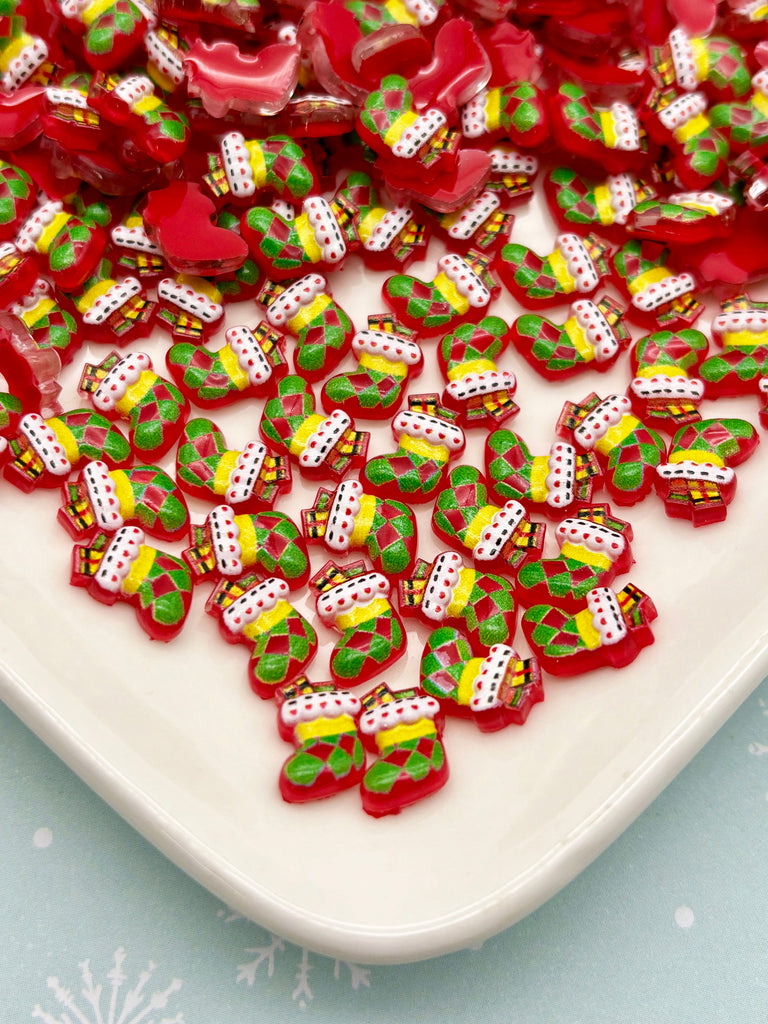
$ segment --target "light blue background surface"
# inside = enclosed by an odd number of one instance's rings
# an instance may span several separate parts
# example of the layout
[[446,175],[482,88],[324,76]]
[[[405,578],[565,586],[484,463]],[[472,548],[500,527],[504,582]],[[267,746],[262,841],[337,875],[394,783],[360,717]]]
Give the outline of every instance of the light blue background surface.
[[591,867],[537,912],[479,948],[412,965],[362,967],[334,961],[283,942],[229,910],[159,854],[91,792],[6,709],[0,705],[0,819],[3,835],[0,1024],[38,1019],[53,1024],[239,1024],[309,1020],[320,1022],[503,1022],[507,1024],[606,1024],[768,1021],[768,876],[766,869],[768,806],[768,683],[767,679],[664,793]]

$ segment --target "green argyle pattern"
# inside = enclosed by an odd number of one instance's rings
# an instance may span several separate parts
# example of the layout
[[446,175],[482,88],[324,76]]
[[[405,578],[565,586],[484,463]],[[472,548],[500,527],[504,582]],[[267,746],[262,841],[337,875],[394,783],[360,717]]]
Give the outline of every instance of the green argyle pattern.
[[294,364],[297,371],[308,379],[315,380],[325,376],[339,364],[349,349],[355,330],[354,325],[344,310],[336,302],[331,302],[321,313],[303,327],[298,335],[294,358]]
[[403,388],[406,378],[371,369],[365,369],[337,375],[328,380],[323,388],[323,392],[334,406],[345,409],[352,414],[362,415],[383,413],[388,410],[396,411],[399,406]]
[[434,331],[447,326],[457,317],[458,311],[432,284],[424,282],[409,275],[394,275],[385,281],[383,288],[383,297],[397,317],[407,326],[411,326],[428,331]]
[[392,608],[375,617],[359,622],[355,627],[345,630],[341,638],[335,645],[330,658],[330,669],[335,678],[353,685],[370,678],[405,653],[406,637],[402,624]]
[[307,790],[317,789],[320,796],[355,784],[362,773],[365,763],[365,751],[357,733],[341,732],[307,740],[285,763],[281,774],[290,791],[304,791],[303,798],[307,799]]
[[519,351],[539,372],[549,378],[557,376],[565,378],[595,363],[585,360],[563,327],[535,314],[524,314],[514,322],[513,339]]
[[360,476],[375,491],[386,491],[395,488],[402,497],[415,501],[422,502],[429,499],[440,484],[446,463],[432,458],[426,458],[414,452],[400,450],[396,453],[372,458],[366,464]]
[[240,392],[224,367],[218,351],[212,352],[202,346],[187,342],[180,342],[171,346],[166,357],[168,368],[174,380],[190,397],[195,403],[203,405],[217,405],[237,396]]
[[579,652],[586,652],[588,649],[579,633],[574,617],[556,607],[546,604],[538,604],[527,609],[522,620],[523,629],[532,650],[549,659],[557,659],[571,656]]
[[750,388],[760,378],[768,374],[768,346],[755,346],[749,348],[729,348],[704,360],[698,370],[699,377],[706,382],[711,397],[739,395]]
[[122,51],[134,38],[138,44],[140,34],[146,25],[144,16],[136,5],[128,0],[116,0],[116,2],[91,24],[84,38],[86,54],[90,54],[97,58],[112,54],[115,50]]
[[381,757],[366,771],[362,784],[362,790],[377,795],[394,795],[403,789],[408,793],[415,787],[423,787],[428,791],[428,784],[430,777],[441,770],[445,763],[445,752],[441,741],[435,736],[417,738],[397,744],[384,750]]
[[277,575],[289,582],[300,579],[305,576],[309,569],[309,559],[304,539],[299,529],[286,514],[274,511],[266,511],[252,516],[255,538],[255,550],[251,564],[258,566],[268,576]]
[[620,503],[633,503],[646,495],[649,491],[655,477],[655,469],[664,459],[666,452],[666,444],[656,431],[641,425],[634,430],[619,444],[612,448],[607,459],[606,472],[606,485]]
[[139,455],[150,455],[169,446],[177,435],[187,411],[186,399],[175,385],[159,377],[146,394],[130,411],[128,418],[131,432],[132,442]]
[[134,502],[134,515],[142,526],[150,532],[154,532],[159,528],[164,532],[172,534],[183,530],[189,521],[189,514],[186,504],[180,497],[178,487],[174,479],[157,466],[148,465],[134,467],[126,472]]
[[415,557],[417,530],[414,513],[408,506],[398,501],[386,500],[377,500],[369,532],[365,542],[365,549],[374,567],[384,574],[401,575],[409,569]]
[[457,700],[458,687],[465,665],[473,656],[472,648],[465,636],[454,627],[444,626],[430,632],[425,644],[420,664],[420,687],[428,694],[440,700]]
[[585,598],[588,592],[598,586],[605,585],[606,576],[613,571],[611,566],[607,571],[572,558],[556,557],[527,563],[521,567],[516,580],[516,595],[521,603],[527,604],[533,601],[542,601],[547,600],[556,603],[565,599],[579,600]]
[[143,618],[161,630],[178,629],[185,620],[191,604],[193,585],[189,569],[181,560],[167,553],[158,551],[150,570],[140,584],[136,595]]
[[274,688],[296,679],[315,655],[317,648],[317,634],[309,622],[294,609],[287,617],[275,624],[268,630],[257,635],[250,659],[251,686],[259,693],[268,696]]
[[549,118],[543,94],[537,87],[528,82],[520,82],[501,91],[499,117],[500,124],[511,141],[516,145],[523,146],[530,145],[529,138],[533,132],[537,136]]

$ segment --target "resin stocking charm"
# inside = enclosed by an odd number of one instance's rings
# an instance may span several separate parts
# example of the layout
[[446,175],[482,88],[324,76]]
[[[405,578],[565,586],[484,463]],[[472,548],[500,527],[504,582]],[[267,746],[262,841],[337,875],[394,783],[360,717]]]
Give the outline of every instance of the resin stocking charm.
[[545,195],[551,212],[566,229],[585,230],[596,228],[612,238],[614,232],[623,239],[623,229],[634,207],[640,202],[656,195],[655,188],[635,175],[624,172],[612,175],[602,180],[586,178],[570,167],[560,166],[550,171],[544,180]]
[[71,471],[87,460],[102,460],[112,469],[124,468],[132,461],[133,453],[130,445],[122,433],[100,414],[87,409],[77,409],[46,419],[35,413],[25,414],[18,422],[15,434],[8,438],[8,460],[4,468],[4,476],[23,491],[30,491],[37,487],[56,487],[62,485]]
[[583,238],[575,234],[562,234],[556,238],[556,248],[549,255],[541,256],[519,243],[509,243],[501,248],[494,265],[504,286],[521,305],[533,309],[563,301],[575,293],[581,296],[591,295],[600,285],[609,272],[607,257],[610,247],[591,233]]
[[438,700],[443,711],[448,715],[472,719],[482,732],[495,732],[512,724],[523,725],[533,706],[545,699],[540,670],[535,658],[521,659],[513,648],[505,644],[494,645],[484,657],[474,656],[471,645],[457,629],[446,626],[434,630],[426,640],[420,663],[420,686],[423,691]]
[[97,410],[112,418],[121,418],[129,423],[131,444],[138,456],[159,459],[176,443],[189,413],[189,403],[176,386],[154,373],[150,357],[144,353],[132,352],[122,356],[114,350],[98,364],[86,364],[77,389],[84,395],[89,395]]
[[408,275],[396,275],[387,279],[382,288],[383,298],[401,322],[427,336],[441,333],[448,328],[465,321],[475,322],[481,318],[493,299],[499,292],[498,282],[488,269],[490,257],[471,249],[464,257],[450,252],[438,260],[438,272],[432,282],[426,282]]
[[726,506],[733,499],[736,487],[736,478],[733,468],[748,458],[754,451],[759,441],[759,434],[750,423],[742,419],[704,419],[683,427],[673,437],[666,462],[658,466],[656,488],[664,502],[667,515],[673,518],[687,518],[695,527],[724,520],[727,512]]
[[330,201],[319,195],[312,195],[303,200],[302,212],[289,220],[270,207],[252,207],[241,219],[241,231],[254,259],[264,273],[272,280],[291,280],[306,274],[313,269],[326,271],[340,268],[348,253],[359,245],[356,223],[359,212],[346,197],[337,193]]
[[647,131],[658,143],[672,150],[672,167],[681,185],[688,189],[704,189],[724,174],[729,151],[727,140],[712,125],[707,113],[708,103],[703,92],[676,93],[674,89],[655,90],[644,99],[640,113]]
[[190,401],[203,408],[212,408],[231,404],[241,399],[266,397],[275,385],[288,372],[284,351],[286,338],[262,320],[256,327],[234,326],[226,329],[224,345],[215,351],[191,342],[180,342],[171,346],[166,355],[166,363],[173,379]]
[[288,331],[297,338],[294,360],[295,371],[309,381],[325,378],[348,353],[355,331],[351,319],[332,298],[325,278],[318,274],[310,274],[287,286],[271,281],[264,282],[256,299],[266,307],[266,316],[270,326],[280,331]]
[[322,387],[321,402],[326,412],[336,408],[343,409],[351,415],[366,418],[383,418],[399,407],[403,390],[409,378],[418,376],[423,366],[423,353],[415,338],[415,333],[385,314],[368,317],[368,329],[357,332],[352,340],[352,352],[358,359],[358,366],[356,370],[331,377]]
[[290,375],[279,381],[276,397],[266,400],[259,429],[264,440],[275,448],[286,451],[296,462],[301,473],[305,475],[339,480],[351,469],[365,463],[370,433],[356,430],[350,417],[342,410],[336,410],[326,417],[315,412],[315,399],[308,384],[301,377]]
[[211,510],[203,524],[192,527],[190,531],[190,547],[184,550],[183,557],[191,569],[196,583],[204,579],[237,578],[250,568],[264,577],[277,575],[286,581],[291,590],[302,587],[308,578],[310,566],[306,545],[299,530],[288,515],[275,511],[236,515],[231,506],[221,504]]
[[422,559],[418,560],[410,577],[398,582],[398,597],[403,615],[417,615],[431,626],[455,620],[475,648],[486,650],[498,643],[508,643],[514,635],[517,610],[511,581],[498,575],[479,571],[466,566],[458,553],[444,550],[430,564]]
[[711,328],[713,336],[722,347],[722,351],[712,355],[703,361],[699,368],[699,373],[706,386],[708,395],[712,397],[737,395],[756,390],[759,381],[768,371],[768,302],[753,301],[746,294],[722,301],[721,312],[713,318]]
[[599,371],[608,370],[615,362],[620,352],[629,342],[629,333],[622,321],[625,309],[609,296],[604,296],[596,302],[589,299],[579,299],[571,305],[568,318],[562,325],[530,312],[517,318],[512,325],[511,338],[518,350],[533,368],[548,380],[564,379],[578,374],[589,368]]
[[658,433],[644,425],[633,413],[630,400],[625,396],[612,395],[602,399],[593,391],[579,403],[566,402],[559,418],[557,428],[558,436],[573,442],[579,450],[597,453],[605,472],[605,486],[618,505],[630,505],[646,497],[653,485],[656,467],[664,460],[667,446]]
[[457,413],[459,423],[464,427],[479,426],[498,426],[516,414],[520,409],[513,400],[517,385],[515,373],[498,369],[494,360],[506,349],[509,336],[509,326],[500,317],[484,317],[477,325],[464,324],[442,338],[438,347],[438,363],[447,382],[442,398],[444,404]]
[[544,524],[532,522],[523,505],[515,500],[510,500],[501,508],[490,503],[486,487],[480,471],[472,466],[460,465],[451,471],[435,502],[431,524],[435,535],[462,553],[469,553],[475,567],[498,573],[515,574],[526,561],[541,555],[546,528]]
[[593,490],[602,483],[602,470],[593,452],[579,453],[573,445],[562,442],[554,442],[546,455],[533,455],[522,437],[513,431],[502,428],[491,433],[487,439],[485,449],[486,474],[492,491],[501,501],[519,501],[529,510],[552,517],[564,514],[577,503],[590,502]]
[[79,546],[74,549],[71,585],[87,588],[92,597],[107,605],[120,600],[135,604],[138,622],[151,639],[170,641],[179,634],[185,623],[191,604],[193,585],[189,570],[183,561],[168,553],[146,545],[143,530],[134,526],[124,526],[112,536],[100,532],[88,546]]
[[341,567],[329,560],[309,581],[309,589],[316,597],[317,612],[325,626],[341,632],[341,638],[336,641],[330,656],[330,671],[334,681],[339,684],[355,685],[366,681],[392,664],[405,654],[407,643],[405,631],[399,616],[389,600],[391,585],[389,580],[378,572],[367,571],[364,562],[357,562]]
[[218,152],[208,154],[208,171],[203,180],[217,201],[226,200],[246,202],[259,193],[265,191],[293,203],[300,202],[319,189],[314,167],[308,155],[299,143],[286,135],[276,135],[261,139],[246,139],[240,132],[232,131],[222,138]]
[[704,308],[695,295],[698,284],[690,272],[678,273],[667,265],[670,255],[670,249],[662,243],[641,239],[630,239],[613,256],[613,278],[616,286],[630,301],[628,316],[648,330],[673,329],[677,327],[691,327]]
[[110,470],[106,463],[100,460],[86,462],[75,481],[66,483],[63,489],[64,505],[59,508],[58,519],[74,538],[80,538],[97,529],[110,535],[126,525],[138,525],[144,532],[161,540],[177,540],[188,531],[190,523],[189,512],[185,499],[174,479],[157,466],[150,465]]
[[609,587],[597,588],[589,592],[581,609],[572,613],[548,604],[535,605],[527,609],[522,619],[522,628],[528,643],[544,670],[556,676],[575,676],[602,666],[623,667],[634,660],[642,648],[651,644],[654,638],[649,625],[659,614],[648,595],[632,584],[628,584],[616,594]]
[[180,438],[176,456],[176,474],[180,487],[189,494],[217,504],[224,503],[234,508],[237,512],[249,513],[272,507],[279,496],[291,489],[291,473],[287,457],[272,455],[260,440],[250,440],[239,451],[229,448],[221,431],[213,421],[202,417],[194,417],[187,422]]
[[345,554],[349,551],[363,549],[375,570],[388,577],[399,576],[409,571],[416,557],[417,529],[416,519],[412,509],[405,504],[366,493],[360,481],[342,481],[333,492],[322,488],[318,490],[313,507],[302,511],[302,519],[304,534],[308,542],[321,542],[331,551]]
[[637,170],[648,164],[655,154],[649,152],[648,140],[639,121],[636,110],[625,102],[616,101],[606,108],[595,107],[583,89],[574,82],[564,82],[550,100],[552,132],[557,144],[571,154],[584,158],[604,167],[610,173]]
[[704,394],[704,383],[694,375],[708,350],[707,338],[696,329],[683,329],[676,332],[666,331],[657,332],[640,339],[632,349],[631,364],[634,376],[628,392],[634,411],[645,422],[660,429],[673,429],[701,418],[699,407]]
[[366,764],[365,750],[358,733],[358,721],[362,708],[361,699],[346,690],[337,688],[331,683],[312,683],[303,678],[281,688],[276,695],[278,706],[278,729],[281,737],[295,746],[295,753],[286,760],[281,769],[279,780],[280,793],[286,802],[297,803],[328,797],[357,785],[362,781]]
[[549,136],[549,116],[544,94],[533,82],[511,82],[503,88],[495,87],[481,91],[460,110],[462,133],[466,139],[484,142],[499,139],[507,139],[515,146],[532,149],[543,143]]
[[412,503],[422,503],[431,499],[441,484],[449,462],[457,457],[464,450],[465,438],[463,430],[455,424],[455,414],[440,406],[437,394],[409,396],[408,409],[399,413],[392,422],[392,431],[398,445],[396,452],[367,460],[361,474],[361,481],[382,497],[396,499],[403,498]]
[[253,573],[234,580],[222,579],[213,590],[206,603],[206,612],[219,620],[220,633],[227,642],[243,644],[251,649],[248,675],[251,688],[262,700],[275,697],[276,689],[297,679],[317,653],[317,635],[310,623],[291,605],[289,585],[275,576],[261,581]]
[[363,711],[360,720],[360,730],[364,743],[378,755],[378,759],[368,768],[362,781],[361,790],[363,810],[374,817],[394,813],[438,791],[446,783],[449,771],[442,740],[443,716],[437,700],[414,689],[392,691],[384,682],[362,697]]
[[609,585],[617,575],[628,572],[634,561],[630,546],[633,533],[631,524],[612,515],[609,504],[580,508],[576,514],[559,522],[554,531],[560,550],[558,556],[531,561],[521,567],[516,579],[516,594],[521,603],[528,605],[543,602],[550,602],[565,610],[577,610],[582,604],[588,592],[596,587]]

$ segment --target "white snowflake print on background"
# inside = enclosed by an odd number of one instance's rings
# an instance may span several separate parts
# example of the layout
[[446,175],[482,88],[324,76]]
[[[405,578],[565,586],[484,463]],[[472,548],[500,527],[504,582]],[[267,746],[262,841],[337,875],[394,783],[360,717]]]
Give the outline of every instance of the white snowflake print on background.
[[79,963],[82,986],[78,998],[55,977],[49,977],[46,982],[56,1001],[63,1008],[57,1016],[36,1005],[31,1015],[47,1024],[185,1024],[183,1014],[179,1011],[173,1016],[153,1017],[154,1012],[165,1010],[170,997],[181,988],[182,982],[174,978],[166,987],[147,996],[145,991],[157,966],[150,961],[146,969],[140,972],[137,983],[125,992],[121,991],[129,978],[122,968],[127,955],[121,946],[114,954],[114,962],[106,977],[108,984],[95,983],[88,959]]
[[[370,971],[359,965],[337,959],[332,961],[328,958],[320,955],[312,955],[309,950],[290,945],[278,936],[270,933],[268,941],[262,945],[246,948],[244,953],[256,955],[247,962],[237,965],[237,983],[245,981],[248,987],[253,987],[256,982],[259,969],[263,965],[266,978],[272,978],[275,970],[276,955],[291,950],[299,953],[292,998],[303,1009],[315,998],[309,982],[309,975],[316,965],[309,957],[313,956],[318,963],[333,963],[333,978],[338,981],[348,973],[351,990],[357,991],[362,987],[370,987]],[[245,919],[237,913],[227,909],[218,911],[217,916],[224,918],[226,923]]]

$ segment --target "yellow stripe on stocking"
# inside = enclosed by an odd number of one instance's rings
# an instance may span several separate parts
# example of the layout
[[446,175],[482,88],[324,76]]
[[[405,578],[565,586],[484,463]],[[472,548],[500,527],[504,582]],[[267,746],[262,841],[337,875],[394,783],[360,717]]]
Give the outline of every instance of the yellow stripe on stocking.
[[70,214],[62,211],[56,214],[48,225],[43,230],[35,243],[35,247],[38,252],[45,253],[48,251],[56,236],[66,225],[71,218]]
[[136,382],[127,388],[125,395],[115,404],[115,408],[121,415],[125,416],[129,415],[133,408],[142,400],[155,384],[159,378],[156,374],[150,371],[143,371]]
[[560,252],[557,250],[550,254],[545,262],[548,263],[552,272],[564,293],[568,294],[574,291],[576,283],[569,271],[566,260]]
[[602,569],[608,569],[612,564],[611,559],[604,553],[592,551],[585,547],[577,544],[566,542],[561,546],[561,555],[565,558],[567,558]]
[[498,510],[497,508],[491,505],[487,505],[480,508],[467,526],[464,538],[462,542],[465,547],[472,549],[476,546],[484,530],[489,526]]
[[671,465],[683,462],[709,463],[721,468],[725,465],[722,458],[710,451],[692,450],[683,450],[674,452],[669,456],[668,461]]
[[131,595],[135,594],[152,569],[157,553],[157,549],[141,544],[137,558],[133,563],[130,571],[122,583],[121,588],[124,593]]
[[432,719],[422,719],[412,724],[402,724],[379,732],[376,736],[376,744],[379,750],[383,751],[391,747],[422,737],[436,735],[437,731]]
[[689,42],[692,50],[694,64],[696,68],[697,77],[700,82],[707,78],[710,68],[710,63],[709,56],[705,42],[701,39],[697,38],[690,38]]
[[312,721],[299,723],[296,728],[296,736],[303,743],[309,740],[346,733],[356,733],[356,726],[352,717],[346,714],[331,718],[321,717]]
[[213,489],[215,494],[220,496],[225,494],[229,486],[230,478],[238,459],[240,453],[236,451],[226,451],[222,456],[216,469],[213,480]]
[[448,371],[447,376],[450,382],[454,381],[468,375],[495,371],[496,367],[495,363],[487,359],[478,358],[474,360],[469,360],[459,364]]
[[594,349],[588,339],[585,330],[578,321],[576,317],[571,317],[564,323],[564,330],[576,350],[586,363],[595,359],[595,354]]
[[418,119],[418,115],[413,111],[406,111],[399,116],[390,126],[382,138],[387,147],[392,148],[399,140],[405,131]]
[[484,659],[479,657],[470,659],[466,662],[462,670],[457,687],[457,693],[456,698],[459,705],[464,706],[468,706],[474,694],[474,683]]
[[243,629],[243,635],[250,640],[256,640],[258,636],[271,630],[286,619],[293,611],[291,604],[280,598],[272,609],[265,611]]
[[459,580],[452,593],[450,601],[446,610],[447,617],[451,618],[459,616],[468,605],[472,590],[475,584],[477,573],[473,568],[463,567],[459,572]]
[[364,605],[355,607],[348,612],[336,616],[335,621],[336,626],[341,630],[353,629],[361,623],[378,617],[392,611],[392,606],[386,598],[375,598]]
[[653,267],[626,283],[630,295],[634,296],[643,292],[650,286],[663,281],[671,275],[664,267]]
[[601,224],[606,225],[610,225],[614,223],[615,217],[615,212],[612,203],[612,199],[610,189],[604,185],[597,185],[594,190],[595,203]]
[[135,496],[128,476],[123,470],[113,470],[110,474],[115,486],[115,493],[119,503],[122,517],[125,520],[132,518],[135,512]]
[[54,417],[46,421],[47,425],[53,430],[59,442],[64,449],[67,458],[71,465],[75,465],[79,460],[79,449],[78,444],[71,430],[59,417]]
[[442,464],[447,462],[451,455],[445,446],[432,444],[428,441],[403,434],[399,439],[399,444],[400,448],[422,458],[436,461]]
[[233,351],[228,345],[224,345],[218,352],[219,359],[223,366],[226,373],[236,388],[240,391],[244,390],[248,386],[249,380],[247,375],[240,365],[237,355]]
[[316,240],[315,235],[307,214],[303,213],[296,217],[293,223],[307,257],[312,263],[320,262],[322,255],[322,250]]
[[361,353],[359,360],[359,365],[366,369],[401,379],[406,377],[408,373],[408,368],[404,363],[397,361],[391,361],[382,356],[375,355],[368,353]]
[[245,140],[245,147],[249,156],[249,162],[256,188],[262,187],[266,181],[267,172],[265,160],[260,143],[256,140]]
[[363,493],[360,497],[359,501],[360,507],[360,511],[355,518],[352,532],[350,536],[350,547],[355,548],[361,547],[365,542],[370,532],[378,501],[375,495],[367,494]]
[[441,271],[435,278],[433,283],[435,288],[446,301],[458,314],[462,315],[468,311],[469,305],[467,298],[460,293],[453,282]]
[[578,632],[585,645],[590,650],[594,650],[601,646],[601,640],[600,635],[593,625],[593,614],[589,609],[585,609],[575,614],[574,619]]
[[296,457],[300,456],[304,452],[307,443],[309,439],[325,421],[325,417],[316,413],[310,415],[301,423],[289,444],[289,452]]
[[710,128],[710,120],[703,114],[698,114],[689,121],[684,124],[674,131],[674,135],[678,142],[683,144],[693,137],[703,134]]
[[315,319],[320,317],[325,309],[331,304],[331,298],[326,294],[319,294],[312,301],[305,306],[301,308],[289,322],[289,327],[292,332],[298,334]]
[[548,492],[546,482],[546,478],[549,472],[549,456],[536,456],[532,461],[530,484],[531,497],[534,502],[541,503],[545,503]]
[[595,445],[596,450],[604,455],[608,455],[612,449],[622,443],[631,432],[641,425],[639,420],[635,417],[629,414],[622,417],[621,421],[613,427],[610,428],[606,433]]

